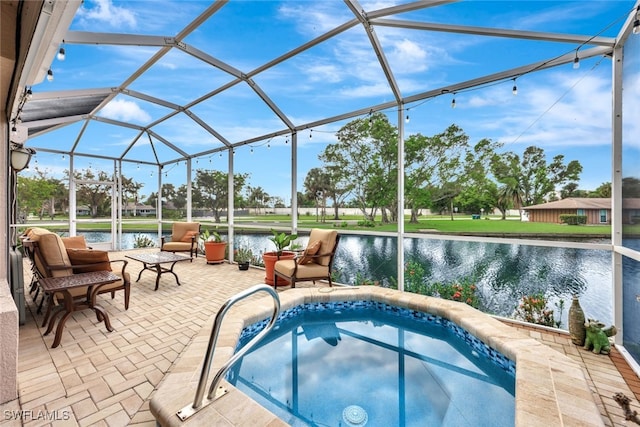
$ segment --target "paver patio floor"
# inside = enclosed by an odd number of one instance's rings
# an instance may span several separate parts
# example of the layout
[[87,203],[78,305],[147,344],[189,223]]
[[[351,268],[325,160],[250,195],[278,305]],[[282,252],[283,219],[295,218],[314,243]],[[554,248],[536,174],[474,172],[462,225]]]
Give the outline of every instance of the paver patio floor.
[[[204,259],[200,257],[191,262],[181,262],[174,267],[183,286],[177,286],[173,275],[162,275],[158,291],[154,291],[156,274],[144,271],[139,282],[132,282],[130,309],[124,310],[123,293],[119,292],[113,301],[108,294],[99,296],[100,303],[109,313],[114,331],[109,333],[90,310],[76,312],[67,322],[60,346],[52,350],[53,333],[43,337],[42,314],[36,314],[37,307],[28,293],[30,274],[29,263],[25,259],[25,273],[27,309],[26,323],[19,330],[19,399],[0,406],[4,416],[0,420],[2,426],[144,426],[156,426],[149,409],[149,401],[159,383],[198,330],[210,324],[212,316],[229,297],[255,284],[264,283],[264,270],[254,268],[241,272],[234,264],[207,265]],[[571,344],[568,335],[529,327],[515,326],[553,348],[567,355],[582,365],[606,426],[624,426],[633,424],[625,420],[623,410],[613,399],[614,393],[621,392],[631,399],[632,409],[640,411],[640,406],[634,392],[640,392],[640,381],[614,349],[611,356],[595,355]],[[134,281],[143,265],[131,260],[126,268]],[[123,259],[129,251],[110,253],[111,259]],[[298,286],[314,286],[310,281]],[[42,419],[48,416],[57,420]],[[146,249],[134,252],[158,250]]]

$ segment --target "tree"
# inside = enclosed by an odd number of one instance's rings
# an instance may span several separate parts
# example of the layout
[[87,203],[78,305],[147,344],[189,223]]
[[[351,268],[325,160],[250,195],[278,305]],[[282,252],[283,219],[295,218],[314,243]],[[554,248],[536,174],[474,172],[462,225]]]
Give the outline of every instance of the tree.
[[308,172],[305,178],[304,185],[307,197],[315,201],[316,215],[316,219],[318,222],[318,211],[320,202],[322,202],[321,218],[321,222],[325,222],[326,212],[325,210],[326,206],[326,200],[330,185],[329,181],[330,179],[329,175],[322,168],[311,168]]
[[44,211],[44,207],[47,206],[57,189],[58,183],[53,180],[46,179],[41,176],[37,177],[27,177],[18,175],[17,186],[17,199],[19,203],[17,210],[20,219],[26,220],[29,214],[37,212],[41,220]]
[[[556,155],[550,164],[546,163],[544,152],[541,148],[531,146],[525,149],[521,162],[518,155],[512,152],[503,153],[494,157],[491,166],[492,172],[497,181],[503,185],[500,190],[501,198],[500,205],[503,209],[510,200],[519,211],[522,206],[542,203],[549,199],[556,190],[556,187],[578,180],[583,166],[577,161],[572,161],[565,165],[563,155]],[[504,219],[506,211],[502,211]]]
[[121,181],[122,191],[122,199],[123,207],[126,211],[126,209],[128,202],[132,201],[134,204],[133,216],[136,216],[136,211],[138,200],[138,192],[144,185],[140,183],[135,182],[132,178],[128,178],[123,175]]
[[553,158],[551,163],[547,165],[543,149],[534,146],[530,146],[524,151],[521,164],[523,177],[522,182],[523,196],[523,200],[526,206],[544,203],[547,199],[549,195],[555,191],[556,187],[570,182],[579,180],[579,176],[582,171],[582,166],[578,161],[574,160],[565,165],[564,163],[564,155],[557,155]]
[[640,198],[640,179],[633,177],[626,177],[622,179],[622,194],[624,198]]
[[612,194],[611,183],[609,182],[604,182],[591,193],[595,195],[592,197],[610,198]]
[[455,202],[462,212],[475,213],[489,212],[496,206],[498,198],[498,190],[497,186],[490,178],[490,172],[491,162],[501,144],[487,139],[481,139],[473,148],[467,152],[464,167],[464,178],[461,182],[462,189],[456,198]]
[[390,124],[386,116],[381,113],[374,113],[368,118],[355,119],[344,126],[337,133],[338,143],[328,145],[319,157],[334,172],[339,169],[342,175],[350,179],[355,203],[367,220],[374,220],[377,209],[381,208],[381,204],[389,205],[395,197],[395,182],[393,174],[398,168],[389,166],[397,163],[397,152],[393,148],[397,142],[397,129]]
[[[193,195],[192,196],[194,203],[201,207],[211,209],[213,212],[215,223],[221,223],[221,212],[228,207],[228,174],[224,172],[215,170],[204,170],[198,169],[196,172],[196,177],[194,181]],[[239,193],[245,184],[248,174],[234,174],[233,180],[234,184],[234,197]]]
[[471,181],[479,182],[484,180],[486,176],[486,169],[495,150],[494,145],[490,140],[482,140],[473,147],[469,147],[469,138],[459,126],[452,124],[445,131],[431,137],[426,137],[420,134],[409,136],[405,142],[405,196],[406,204],[411,210],[411,223],[418,223],[418,209],[428,206],[435,210],[443,211],[448,210],[453,221],[453,200],[464,191]]
[[255,207],[259,215],[260,209],[266,207],[271,197],[269,195],[261,186],[255,187],[247,186],[247,197],[249,205]]
[[86,181],[76,184],[76,197],[79,202],[85,204],[89,207],[91,217],[95,218],[99,216],[110,215],[111,191],[112,187],[111,185],[112,179],[106,172],[100,171],[96,174],[91,169],[79,170],[74,171],[74,179],[78,181]]

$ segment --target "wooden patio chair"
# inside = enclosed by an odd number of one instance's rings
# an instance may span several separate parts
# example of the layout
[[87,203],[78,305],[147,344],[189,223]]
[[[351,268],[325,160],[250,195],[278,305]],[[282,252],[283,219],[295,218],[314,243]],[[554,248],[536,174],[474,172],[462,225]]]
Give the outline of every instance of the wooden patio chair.
[[196,222],[174,222],[172,228],[171,241],[166,241],[164,235],[161,239],[161,251],[174,252],[189,252],[190,258],[192,259],[197,256],[198,250],[198,241],[200,233],[200,223]]
[[331,277],[333,261],[340,237],[336,230],[312,229],[307,247],[301,255],[291,260],[280,260],[275,262],[274,269],[274,287],[277,287],[277,277],[281,277],[287,280],[291,283],[292,288],[295,287],[296,282],[303,281],[313,281],[314,285],[316,280],[328,280],[330,286],[332,286],[332,281]]

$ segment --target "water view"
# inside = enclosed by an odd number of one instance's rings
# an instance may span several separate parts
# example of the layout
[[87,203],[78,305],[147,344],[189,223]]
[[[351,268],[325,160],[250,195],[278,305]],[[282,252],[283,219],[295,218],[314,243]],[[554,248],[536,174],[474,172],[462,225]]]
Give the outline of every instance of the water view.
[[[476,285],[482,311],[511,318],[522,296],[542,293],[549,299],[548,307],[554,309],[556,320],[560,320],[562,329],[567,329],[567,313],[572,295],[578,294],[586,315],[608,324],[613,323],[611,253],[603,250],[539,247],[505,244],[407,238],[404,243],[405,260],[419,262],[424,268],[426,281],[450,284],[462,280],[472,280]],[[350,235],[344,234],[341,238],[334,265],[340,283],[355,284],[365,280],[377,281],[384,285],[390,285],[397,274],[397,240],[392,237]],[[249,247],[256,253],[271,251],[274,247],[267,234],[248,234],[235,236],[235,245]],[[123,249],[134,248],[135,236],[145,233],[123,233]],[[93,232],[84,234],[89,242],[107,241],[109,233]],[[561,315],[557,305],[563,299],[566,305]],[[146,234],[149,238],[156,239],[154,234]]]

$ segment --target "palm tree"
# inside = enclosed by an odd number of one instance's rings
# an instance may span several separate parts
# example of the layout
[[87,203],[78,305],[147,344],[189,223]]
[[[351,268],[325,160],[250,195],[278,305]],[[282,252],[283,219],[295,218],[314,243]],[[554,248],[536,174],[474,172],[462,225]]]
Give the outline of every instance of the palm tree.
[[523,193],[521,184],[516,178],[511,178],[506,180],[505,184],[499,188],[498,195],[498,209],[500,209],[502,213],[502,219],[506,219],[506,211],[511,204],[519,211],[520,220],[522,220],[522,210],[523,202],[522,195]]

